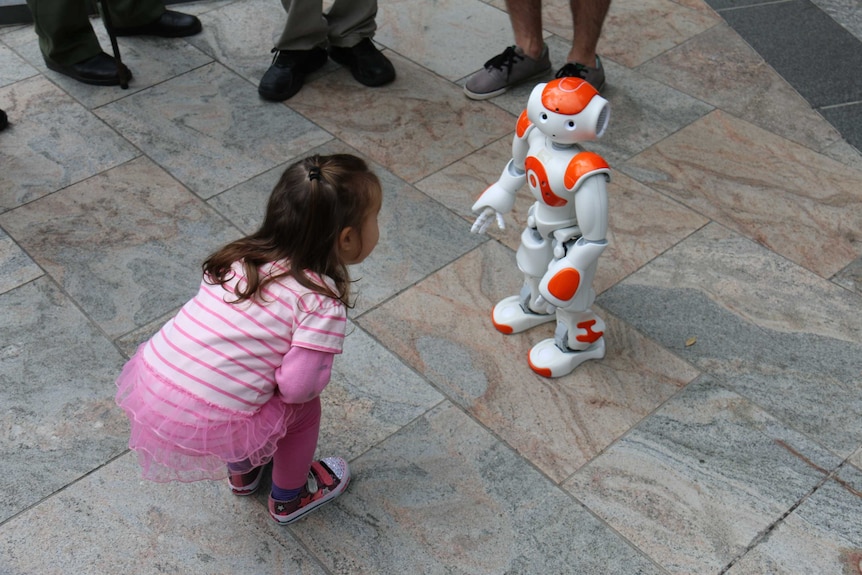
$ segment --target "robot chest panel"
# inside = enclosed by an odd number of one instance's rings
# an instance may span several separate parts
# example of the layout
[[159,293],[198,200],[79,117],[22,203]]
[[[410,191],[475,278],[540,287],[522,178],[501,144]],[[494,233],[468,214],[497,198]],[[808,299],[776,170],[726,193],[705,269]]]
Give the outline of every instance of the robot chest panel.
[[525,167],[527,174],[527,184],[534,198],[539,202],[553,208],[559,208],[570,207],[574,194],[566,189],[563,182],[567,166],[573,155],[556,150],[548,150],[544,147],[537,150],[531,149],[525,161]]

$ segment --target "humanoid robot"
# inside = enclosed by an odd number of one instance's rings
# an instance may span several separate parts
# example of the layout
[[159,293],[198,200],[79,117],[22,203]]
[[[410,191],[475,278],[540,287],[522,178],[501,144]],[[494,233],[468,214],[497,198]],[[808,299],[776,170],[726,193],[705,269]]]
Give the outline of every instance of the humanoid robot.
[[568,374],[584,361],[605,357],[604,322],[590,308],[596,298],[592,284],[599,257],[607,245],[608,203],[606,184],[609,180],[609,166],[599,155],[585,150],[579,143],[600,138],[609,122],[609,104],[590,84],[579,78],[565,77],[540,84],[533,89],[526,108],[518,120],[510,160],[498,180],[483,192],[471,209],[478,215],[471,231],[482,234],[495,219],[500,229],[505,228],[502,215],[512,210],[517,192],[526,182],[536,201],[530,209],[517,254],[517,265],[526,278],[520,294],[505,298],[494,306],[492,316],[495,327],[504,334],[517,333],[556,319],[555,336],[537,343],[528,353],[529,366],[544,377],[558,377]]

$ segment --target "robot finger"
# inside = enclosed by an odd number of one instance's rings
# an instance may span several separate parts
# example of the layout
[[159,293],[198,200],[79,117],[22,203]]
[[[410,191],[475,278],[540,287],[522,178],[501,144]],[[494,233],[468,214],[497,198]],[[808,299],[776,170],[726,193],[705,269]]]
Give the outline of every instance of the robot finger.
[[496,219],[497,225],[500,230],[504,230],[505,228],[505,223],[504,218],[502,214],[498,212],[496,212]]
[[489,226],[491,220],[495,212],[494,208],[486,207],[476,219],[471,228],[471,233],[484,234]]

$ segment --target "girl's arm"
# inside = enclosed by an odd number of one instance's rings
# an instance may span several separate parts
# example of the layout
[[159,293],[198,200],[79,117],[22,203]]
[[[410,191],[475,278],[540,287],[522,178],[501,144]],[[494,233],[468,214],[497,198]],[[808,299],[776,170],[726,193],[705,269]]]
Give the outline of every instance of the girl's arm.
[[293,346],[284,357],[282,364],[275,372],[275,380],[281,400],[290,404],[307,402],[318,396],[330,381],[334,355],[332,353]]

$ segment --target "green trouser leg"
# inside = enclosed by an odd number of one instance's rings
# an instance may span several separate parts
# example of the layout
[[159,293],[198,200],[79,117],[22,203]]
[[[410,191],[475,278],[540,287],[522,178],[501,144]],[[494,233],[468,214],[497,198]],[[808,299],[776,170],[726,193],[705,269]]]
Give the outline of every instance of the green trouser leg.
[[[42,53],[45,58],[62,65],[75,64],[99,54],[102,50],[89,18],[88,11],[90,0],[26,0],[34,21],[34,28],[38,37]],[[163,0],[110,0],[109,3],[114,27],[129,27],[148,23],[159,17],[164,11]]]

